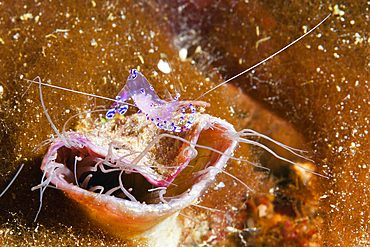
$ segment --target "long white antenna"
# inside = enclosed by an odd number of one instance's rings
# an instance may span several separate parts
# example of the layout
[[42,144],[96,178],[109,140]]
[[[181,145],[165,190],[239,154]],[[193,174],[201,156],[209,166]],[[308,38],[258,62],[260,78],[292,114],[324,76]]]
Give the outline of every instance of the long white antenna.
[[11,181],[3,191],[0,195],[1,198],[3,194],[8,190],[19,174],[24,166],[24,164],[22,164],[20,168],[19,168],[17,172]]
[[[31,80],[27,79],[23,79],[25,80],[32,83],[35,83],[54,88],[71,92],[84,95],[93,97],[103,99],[113,101],[117,101],[114,99],[102,96],[92,94],[78,91],[66,88],[61,87],[54,85],[44,83]],[[124,104],[131,105],[133,104],[126,103]]]
[[322,21],[309,31],[303,35],[286,46],[280,50],[271,55],[265,59],[249,68],[238,74],[230,78],[211,89],[204,93],[202,95],[195,99],[196,100],[197,100],[210,92],[232,80],[252,70],[253,69],[269,60],[283,51],[287,49],[305,37],[313,31],[329,18],[331,15],[331,13],[325,17]]

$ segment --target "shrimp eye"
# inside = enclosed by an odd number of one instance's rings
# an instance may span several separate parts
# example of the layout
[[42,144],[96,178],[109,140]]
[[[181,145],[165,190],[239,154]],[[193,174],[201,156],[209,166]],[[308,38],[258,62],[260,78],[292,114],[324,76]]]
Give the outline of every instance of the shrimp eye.
[[140,91],[142,94],[145,94],[145,89],[143,88],[141,88]]
[[135,79],[137,76],[138,70],[134,69],[133,68],[130,72],[130,76],[128,77],[132,77],[128,79]]

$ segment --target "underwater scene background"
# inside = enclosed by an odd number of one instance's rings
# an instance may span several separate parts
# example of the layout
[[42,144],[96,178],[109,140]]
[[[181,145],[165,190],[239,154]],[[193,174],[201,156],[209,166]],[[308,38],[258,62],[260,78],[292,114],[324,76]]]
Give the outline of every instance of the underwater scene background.
[[[33,222],[39,206],[39,193],[30,190],[41,181],[40,164],[48,146],[33,151],[42,141],[52,138],[54,133],[42,109],[37,85],[31,85],[23,79],[32,79],[38,76],[46,83],[114,98],[124,85],[129,71],[133,68],[140,70],[148,79],[159,95],[165,97],[168,89],[173,95],[175,91],[170,85],[179,85],[182,100],[194,100],[213,86],[253,65],[294,40],[332,13],[331,17],[312,34],[268,62],[202,98],[211,104],[206,113],[227,120],[238,131],[249,128],[290,146],[308,151],[307,155],[315,164],[300,160],[271,145],[274,151],[316,172],[326,175],[327,179],[300,172],[293,166],[277,160],[256,147],[241,146],[233,155],[264,165],[272,170],[268,173],[244,163],[229,161],[225,171],[238,177],[254,191],[250,191],[222,172],[200,198],[200,205],[223,211],[217,212],[191,207],[180,212],[194,219],[179,216],[185,222],[180,246],[243,246],[247,244],[254,246],[365,246],[369,244],[369,148],[368,125],[370,49],[369,3],[307,1],[153,1],[34,1],[0,1],[0,60],[1,64],[0,93],[0,162],[1,190],[9,183],[20,166],[25,165],[11,188],[1,198],[0,225],[0,243],[4,246],[66,245],[145,246],[139,240],[119,239],[94,224],[84,213],[84,206],[77,205],[59,190],[47,189],[44,195],[43,206],[37,221]],[[112,103],[45,87],[43,91],[45,105],[59,131],[70,116],[83,111],[110,107]],[[85,126],[88,130],[91,119],[100,121],[101,116],[93,114],[73,121],[67,128],[73,130]],[[164,73],[157,67],[160,59],[171,65],[171,73]],[[186,60],[178,55],[181,48],[187,51]],[[217,187],[221,181],[226,185],[222,188]],[[138,111],[130,107],[129,114]]]

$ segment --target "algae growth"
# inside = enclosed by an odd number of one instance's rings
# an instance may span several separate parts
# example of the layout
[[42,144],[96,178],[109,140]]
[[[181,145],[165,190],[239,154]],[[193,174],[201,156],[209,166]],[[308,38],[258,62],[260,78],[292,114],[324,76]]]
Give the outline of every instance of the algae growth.
[[[88,1],[80,4],[72,1],[50,2],[42,1],[2,2],[0,24],[0,59],[2,63],[0,123],[2,161],[0,168],[4,189],[21,164],[25,166],[16,182],[2,198],[1,224],[1,244],[64,244],[121,245],[123,241],[110,238],[108,234],[94,227],[60,191],[47,190],[43,208],[37,223],[32,222],[38,207],[38,193],[32,193],[29,188],[39,183],[41,176],[39,168],[43,150],[35,153],[31,150],[53,133],[42,110],[35,85],[22,97],[28,85],[23,79],[40,76],[45,82],[91,93],[112,97],[122,88],[130,69],[137,68],[148,78],[159,93],[166,94],[165,84],[172,91],[170,84],[181,85],[183,99],[194,99],[209,88],[212,83],[194,66],[180,60],[177,49],[186,47],[196,64],[215,83],[218,79],[218,71],[227,78],[255,63],[288,43],[316,24],[329,12],[335,13],[317,32],[271,61],[232,83],[260,104],[250,103],[251,109],[238,105],[245,96],[236,90],[232,99],[224,97],[225,90],[215,91],[203,99],[211,103],[212,107],[207,112],[230,121],[237,129],[252,128],[290,145],[310,151],[309,155],[317,164],[316,169],[330,175],[330,180],[313,179],[307,189],[314,195],[308,197],[300,182],[294,186],[293,202],[304,201],[305,205],[317,202],[312,208],[321,212],[321,220],[313,241],[321,245],[366,244],[369,238],[368,173],[368,95],[369,55],[367,3],[332,2],[324,3],[319,1],[279,3],[262,3],[255,1],[230,1],[216,3],[196,1],[191,2],[179,1],[175,5],[161,1],[146,1],[135,3],[117,3]],[[237,190],[232,179],[220,176],[215,183],[224,182],[227,189],[209,190],[202,199],[205,206],[226,210],[236,208],[235,217],[225,220],[225,215],[196,210],[194,216],[213,215],[219,222],[209,221],[209,227],[218,230],[218,244],[227,236],[228,245],[242,245],[244,240],[253,241],[250,237],[226,230],[232,223],[239,222],[234,228],[238,230],[245,228],[244,207],[251,204],[249,191]],[[49,113],[59,129],[71,114],[102,105],[106,107],[109,103],[63,92],[44,88],[44,97]],[[242,180],[256,191],[255,198],[275,187],[276,183],[258,179],[267,177],[246,166],[231,164],[226,170],[234,175],[246,174]],[[169,75],[161,73],[157,66],[160,59],[169,61],[172,71]],[[275,174],[284,180],[292,173],[287,167],[282,175],[271,166]],[[207,235],[200,240],[208,240],[213,234],[205,230]],[[239,150],[238,156],[246,154]],[[298,138],[294,128],[302,137]]]

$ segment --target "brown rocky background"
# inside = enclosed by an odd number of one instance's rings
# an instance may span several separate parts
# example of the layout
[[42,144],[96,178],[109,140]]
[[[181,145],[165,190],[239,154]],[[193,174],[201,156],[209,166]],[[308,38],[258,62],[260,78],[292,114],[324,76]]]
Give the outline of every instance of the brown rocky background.
[[[272,182],[259,173],[252,173],[252,168],[242,168],[232,165],[226,170],[235,175],[242,174],[244,180],[259,193],[253,195],[245,191],[234,191],[230,178],[223,179],[230,189],[223,192],[209,192],[205,199],[205,205],[212,207],[212,196],[222,202],[221,209],[237,207],[233,219],[214,226],[221,235],[217,235],[220,245],[243,246],[244,239],[256,246],[283,246],[288,243],[297,246],[312,244],[320,246],[367,246],[369,237],[369,212],[368,115],[369,95],[368,91],[369,63],[369,3],[302,1],[228,1],[179,1],[175,3],[168,1],[119,2],[77,1],[2,1],[0,5],[0,55],[1,69],[0,111],[1,189],[6,186],[22,163],[26,165],[9,191],[1,199],[1,245],[88,245],[124,245],[124,241],[115,239],[93,226],[70,201],[66,200],[62,192],[50,189],[45,194],[44,204],[37,223],[32,223],[38,208],[38,193],[29,191],[31,187],[39,183],[42,175],[39,168],[44,148],[37,152],[31,150],[43,141],[51,137],[52,130],[42,110],[36,85],[32,85],[26,94],[28,84],[23,78],[31,79],[39,75],[44,82],[113,98],[124,84],[130,68],[139,68],[158,91],[163,93],[166,80],[182,86],[182,99],[193,99],[207,90],[212,83],[219,83],[219,77],[228,78],[256,63],[295,39],[322,20],[329,13],[334,13],[317,31],[277,57],[231,83],[241,88],[248,98],[235,97],[239,92],[226,96],[224,88],[203,98],[213,105],[207,112],[232,122],[238,130],[252,128],[290,145],[310,151],[308,155],[317,164],[316,171],[331,177],[327,180],[314,177],[306,187],[301,182],[284,184],[278,182],[290,176],[286,168],[270,168],[279,179]],[[220,228],[223,224],[233,222],[236,229],[244,229],[247,223],[244,216],[254,214],[247,210],[263,203],[268,206],[274,200],[265,194],[277,184],[292,194],[288,205],[281,210],[275,205],[275,214],[290,218],[283,221],[287,225],[256,234],[242,232],[242,236]],[[101,105],[108,107],[110,103],[60,91],[44,88],[44,100],[50,114],[59,129],[72,114]],[[169,75],[161,73],[156,66],[160,58],[170,62],[173,71]],[[187,48],[194,64],[180,61],[178,54],[179,48]],[[306,219],[306,232],[296,221]],[[315,213],[313,218],[306,217],[311,207]],[[262,220],[260,227],[271,224],[268,220]],[[284,235],[284,228],[291,232]]]

